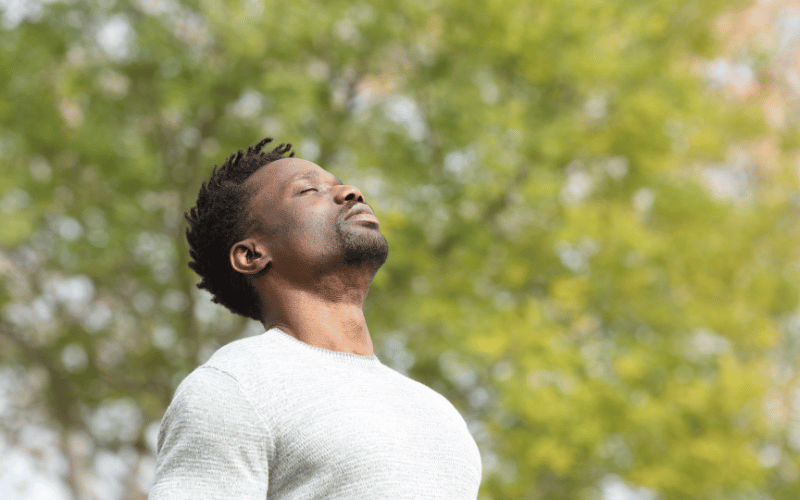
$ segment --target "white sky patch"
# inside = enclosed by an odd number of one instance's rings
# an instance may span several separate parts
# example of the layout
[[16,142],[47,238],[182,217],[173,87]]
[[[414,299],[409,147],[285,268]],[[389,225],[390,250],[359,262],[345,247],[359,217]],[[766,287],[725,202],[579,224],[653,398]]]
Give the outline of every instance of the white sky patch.
[[306,67],[306,73],[308,76],[316,81],[324,81],[328,79],[330,75],[330,68],[328,64],[324,61],[320,59],[312,59]]
[[110,442],[116,439],[126,442],[131,442],[136,438],[142,425],[142,416],[141,411],[133,400],[128,397],[103,403],[90,418],[90,427],[93,435],[101,442]]
[[617,476],[613,475],[608,475],[602,481],[603,500],[656,500],[659,498],[656,492],[647,488],[634,486],[627,483]]
[[690,359],[696,360],[705,356],[713,356],[725,353],[730,351],[732,347],[731,342],[727,339],[708,329],[697,329],[689,340],[686,346],[686,356]]
[[181,291],[176,289],[170,289],[162,295],[161,304],[162,308],[170,312],[176,313],[185,310],[189,303],[188,297]]
[[372,198],[384,196],[384,183],[382,178],[378,176],[368,176],[363,179],[362,188],[365,193]]
[[88,357],[83,347],[75,343],[73,343],[64,347],[61,354],[61,360],[68,372],[75,373],[80,372],[87,367]]
[[579,203],[588,198],[592,193],[595,186],[595,182],[592,176],[588,173],[582,170],[576,170],[568,174],[566,181],[561,190],[560,195],[561,201],[566,205],[571,205]]
[[58,232],[66,240],[72,241],[80,237],[83,233],[83,229],[80,223],[74,218],[67,216],[63,216],[58,223]]
[[584,111],[588,118],[595,120],[600,120],[607,114],[608,100],[605,95],[599,94],[593,94],[586,100],[584,107]]
[[317,160],[321,152],[320,144],[316,141],[311,139],[304,139],[300,145],[299,150],[301,157],[313,162]]
[[349,18],[344,18],[337,21],[334,26],[334,32],[339,39],[345,42],[349,42],[351,45],[360,42],[360,33],[353,19]]
[[728,200],[733,201],[742,199],[747,195],[750,187],[750,183],[747,174],[741,169],[734,169],[718,167],[710,167],[705,169],[701,173],[701,182],[714,198],[721,200]]
[[778,25],[778,30],[780,38],[779,49],[779,54],[788,54],[794,47],[800,38],[800,9],[794,8],[787,8]]
[[0,12],[2,12],[2,25],[7,31],[16,28],[21,22],[25,21],[38,22],[41,18],[44,12],[44,6],[55,0],[0,0]]
[[70,127],[75,128],[81,125],[84,120],[84,115],[82,110],[79,105],[67,99],[62,99],[59,104],[59,110],[62,117]]
[[727,60],[721,58],[717,58],[709,63],[707,70],[708,76],[712,85],[718,87],[732,87],[739,92],[743,92],[754,84],[755,80],[755,75],[753,70],[747,63],[733,63]]
[[610,158],[605,166],[607,174],[615,180],[621,180],[626,176],[629,170],[629,161],[627,157],[623,156],[617,156]]
[[458,150],[452,151],[446,154],[443,167],[445,172],[452,174],[458,180],[467,181],[474,173],[477,154],[473,147],[469,147],[463,150]]
[[500,95],[500,91],[499,87],[492,77],[490,73],[485,71],[480,71],[473,76],[473,80],[478,87],[482,101],[488,104],[495,104],[498,100]]
[[560,242],[556,246],[556,250],[560,260],[564,266],[575,272],[583,271],[586,267],[586,256],[577,248],[571,246],[565,242]]
[[113,60],[120,60],[129,56],[133,42],[134,36],[133,30],[126,16],[122,14],[118,14],[113,16],[100,26],[96,36],[96,40],[105,53]]
[[91,279],[84,275],[80,275],[58,281],[55,285],[54,292],[56,299],[66,305],[70,309],[79,309],[91,302],[94,296],[95,291],[93,283]]
[[144,315],[150,312],[154,306],[155,300],[152,293],[145,290],[141,290],[134,295],[132,303],[136,311],[140,314]]
[[153,344],[161,349],[167,350],[171,348],[175,345],[177,338],[174,328],[166,325],[162,325],[155,328],[152,333]]
[[0,496],[5,500],[29,500],[34,499],[65,500],[72,498],[67,487],[52,474],[48,474],[38,469],[33,458],[26,452],[18,448],[13,448],[0,454]]
[[213,322],[219,313],[221,308],[216,304],[212,302],[212,295],[205,290],[195,289],[193,291],[195,299],[193,313],[195,318],[200,322],[204,324],[209,324]]
[[96,498],[111,499],[120,499],[124,497],[125,487],[125,478],[130,472],[130,468],[126,461],[122,456],[106,451],[101,451],[96,455],[93,466],[96,477],[91,480],[89,485]]
[[263,103],[264,99],[262,94],[257,91],[251,89],[245,91],[238,100],[231,104],[229,110],[234,114],[240,118],[252,118],[258,116],[261,112],[263,108]]
[[104,302],[97,302],[92,305],[82,319],[81,323],[85,330],[91,333],[96,332],[108,326],[113,318],[113,314],[108,305]]
[[767,444],[758,451],[758,460],[760,465],[765,468],[771,468],[776,466],[780,463],[782,456],[782,452],[780,448],[773,444]]
[[644,213],[649,211],[654,203],[655,199],[655,194],[653,190],[649,188],[640,188],[632,195],[632,204],[639,213]]
[[[137,483],[138,488],[142,493],[147,494],[150,490],[154,482],[156,461],[151,457],[143,457],[139,466],[139,477]],[[156,455],[154,451],[152,455]],[[157,435],[158,430],[156,430]]]
[[774,429],[781,428],[785,426],[790,413],[789,409],[785,403],[783,394],[776,390],[770,390],[764,398],[762,405],[764,415],[769,425]]
[[178,5],[172,0],[136,0],[136,4],[138,8],[147,14],[154,16],[166,14],[171,14],[178,10]]
[[412,99],[406,96],[397,96],[388,101],[385,108],[386,116],[392,121],[403,127],[410,138],[416,141],[421,141],[428,133],[428,129],[421,111],[416,102]]
[[588,269],[588,259],[598,253],[600,249],[599,244],[594,240],[585,236],[581,241],[573,245],[566,241],[560,241],[555,244],[554,249],[563,265],[575,272],[580,272]]
[[[31,198],[27,191],[19,188],[11,188],[0,200],[0,211],[9,214],[25,208],[30,204]],[[798,165],[798,172],[800,175],[800,162]]]

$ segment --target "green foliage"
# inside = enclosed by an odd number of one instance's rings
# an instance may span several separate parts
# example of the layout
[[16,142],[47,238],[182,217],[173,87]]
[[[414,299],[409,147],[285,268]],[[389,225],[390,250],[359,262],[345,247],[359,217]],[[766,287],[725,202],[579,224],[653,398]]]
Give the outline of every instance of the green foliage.
[[[481,494],[486,498],[599,498],[609,476],[652,489],[664,498],[743,498],[758,491],[779,500],[798,497],[798,466],[787,431],[790,421],[771,418],[762,408],[791,385],[773,374],[796,370],[798,281],[796,207],[761,178],[738,200],[715,199],[702,184],[703,168],[721,166],[728,146],[747,141],[764,129],[752,107],[720,102],[690,70],[692,58],[716,55],[711,25],[722,9],[742,6],[720,1],[492,0],[481,4],[455,1],[293,2],[224,1],[142,2],[48,3],[40,19],[24,21],[2,32],[0,56],[0,198],[6,219],[0,227],[3,364],[47,380],[34,407],[66,435],[88,434],[99,450],[135,449],[140,457],[152,456],[147,428],[158,423],[177,383],[215,349],[260,327],[210,303],[188,268],[182,213],[193,205],[200,184],[226,155],[269,134],[362,190],[378,215],[392,252],[376,278],[365,308],[379,357],[391,360],[407,350],[415,358],[409,374],[443,393],[471,420],[486,463]],[[94,411],[129,397],[141,414],[132,434],[108,439],[92,426]],[[70,486],[81,490],[80,465],[92,458],[72,449]],[[764,465],[762,450],[769,445],[781,451],[779,463]],[[10,437],[23,425],[9,420],[2,425]],[[787,133],[782,148],[796,148],[797,138]]]

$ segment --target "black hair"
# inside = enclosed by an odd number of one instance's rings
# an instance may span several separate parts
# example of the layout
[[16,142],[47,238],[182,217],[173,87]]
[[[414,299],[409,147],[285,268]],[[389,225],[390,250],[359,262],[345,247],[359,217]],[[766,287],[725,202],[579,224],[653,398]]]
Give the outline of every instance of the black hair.
[[[187,265],[203,279],[196,286],[211,293],[213,302],[221,304],[234,313],[261,321],[261,310],[260,297],[245,275],[234,270],[230,264],[229,253],[232,246],[244,238],[254,222],[250,220],[247,208],[254,192],[244,187],[244,182],[260,168],[284,157],[291,149],[291,144],[281,144],[268,153],[261,152],[262,147],[273,140],[265,138],[258,143],[249,147],[246,152],[242,149],[228,157],[221,167],[215,166],[207,183],[202,183],[195,206],[183,215],[189,223],[186,233],[191,259]],[[288,157],[295,156],[292,151]]]

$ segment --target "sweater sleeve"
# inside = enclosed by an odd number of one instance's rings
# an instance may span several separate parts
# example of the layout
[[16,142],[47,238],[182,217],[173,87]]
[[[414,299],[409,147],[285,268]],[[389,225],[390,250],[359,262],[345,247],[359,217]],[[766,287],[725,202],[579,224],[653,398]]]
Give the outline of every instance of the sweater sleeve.
[[149,494],[149,500],[254,499],[265,500],[268,487],[268,444],[271,439],[266,425],[236,379],[226,373],[211,367],[200,367],[189,375],[179,386],[162,420],[158,440],[158,452],[154,483]]

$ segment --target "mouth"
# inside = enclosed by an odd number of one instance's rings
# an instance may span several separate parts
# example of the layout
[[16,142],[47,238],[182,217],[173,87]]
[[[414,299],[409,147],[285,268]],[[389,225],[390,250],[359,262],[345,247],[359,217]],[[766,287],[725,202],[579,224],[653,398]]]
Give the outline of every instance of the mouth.
[[359,204],[358,206],[353,208],[345,217],[345,221],[362,222],[379,226],[379,222],[373,212],[367,204]]

